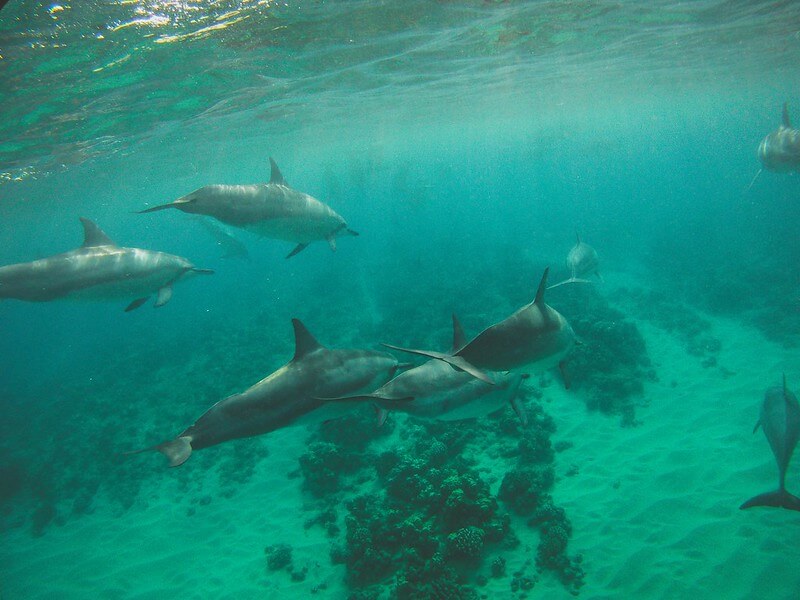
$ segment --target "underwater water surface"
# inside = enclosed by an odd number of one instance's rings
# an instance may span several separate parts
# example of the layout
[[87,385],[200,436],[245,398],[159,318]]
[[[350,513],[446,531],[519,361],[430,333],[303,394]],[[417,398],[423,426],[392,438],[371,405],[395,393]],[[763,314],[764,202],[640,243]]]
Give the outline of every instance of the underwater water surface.
[[[799,512],[769,507],[738,510],[747,498],[776,488],[777,465],[762,431],[752,435],[765,391],[786,379],[789,391],[800,388],[800,181],[795,173],[761,171],[758,143],[781,123],[781,107],[800,120],[800,8],[795,2],[606,2],[131,1],[41,2],[9,0],[0,11],[0,265],[29,262],[77,248],[84,241],[80,217],[91,219],[118,245],[174,253],[215,274],[179,281],[165,306],[124,310],[135,297],[110,301],[0,302],[0,599],[20,598],[520,598],[795,598],[800,587]],[[457,313],[469,338],[533,300],[545,267],[553,284],[571,276],[564,261],[577,235],[599,252],[599,277],[547,291],[545,301],[568,319],[581,342],[568,357],[569,390],[556,369],[531,372],[518,394],[529,420],[524,426],[510,406],[476,420],[432,422],[393,411],[379,428],[369,401],[322,425],[299,425],[197,451],[177,469],[156,452],[125,454],[174,438],[219,400],[243,391],[288,362],[295,352],[291,320],[298,317],[326,347],[383,350],[381,343],[445,351],[451,344],[451,314]],[[225,243],[203,218],[175,210],[138,214],[209,184],[255,184],[269,181],[272,156],[289,185],[328,204],[360,235],[340,237],[334,253],[323,239],[287,259],[296,243],[226,228],[248,255],[224,258]],[[788,491],[800,492],[797,456],[785,475]],[[423,362],[396,352],[398,361]]]

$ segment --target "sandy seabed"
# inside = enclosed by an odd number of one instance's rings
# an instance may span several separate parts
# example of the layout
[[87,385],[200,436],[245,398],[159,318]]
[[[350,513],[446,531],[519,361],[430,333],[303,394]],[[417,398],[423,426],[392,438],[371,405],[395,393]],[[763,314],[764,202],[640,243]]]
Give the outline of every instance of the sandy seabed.
[[[554,500],[565,508],[574,528],[568,551],[582,554],[586,577],[581,598],[691,598],[792,599],[800,596],[800,513],[769,508],[737,509],[745,499],[777,487],[777,468],[763,433],[752,434],[765,388],[780,384],[782,372],[787,374],[790,389],[800,389],[800,362],[795,351],[768,342],[758,331],[732,321],[713,318],[714,334],[722,343],[717,367],[705,368],[669,334],[645,322],[638,322],[660,380],[646,385],[646,405],[637,409],[638,426],[622,428],[615,419],[590,411],[570,393],[552,385],[545,390],[544,405],[559,427],[552,441],[569,441],[573,445],[557,455]],[[1,600],[96,598],[106,599],[347,598],[344,566],[330,564],[330,540],[320,527],[305,528],[307,496],[301,490],[301,478],[290,478],[303,451],[305,432],[291,428],[261,438],[270,455],[257,463],[254,474],[231,498],[219,493],[215,476],[197,483],[205,500],[190,499],[164,461],[142,459],[142,469],[164,468],[164,479],[141,492],[135,504],[125,512],[97,506],[93,513],[47,529],[42,537],[32,537],[28,527],[5,530],[0,548],[0,596]],[[295,568],[308,567],[305,581],[293,582],[288,572],[269,572],[265,565],[265,545],[291,543]],[[522,541],[518,553],[506,552],[509,574],[522,567],[535,549],[539,534],[520,523],[515,529]],[[528,597],[565,598],[572,597],[551,574],[544,573]],[[492,579],[478,591],[490,598],[512,598],[508,578]],[[789,490],[800,494],[800,466],[793,464],[786,479]],[[488,455],[483,469],[492,469]],[[491,484],[496,493],[500,475]]]

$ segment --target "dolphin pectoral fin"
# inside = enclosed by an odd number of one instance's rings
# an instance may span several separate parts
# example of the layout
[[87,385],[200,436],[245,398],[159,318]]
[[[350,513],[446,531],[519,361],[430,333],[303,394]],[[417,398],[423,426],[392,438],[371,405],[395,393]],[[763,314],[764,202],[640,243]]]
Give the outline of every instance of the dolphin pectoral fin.
[[292,257],[304,250],[308,245],[307,243],[299,243],[286,257],[287,259]]
[[345,231],[349,234],[353,236],[358,236],[361,235],[357,232],[349,228],[346,228]]
[[741,505],[740,509],[747,509],[756,506],[767,506],[779,508],[785,508],[791,510],[800,511],[800,498],[793,495],[784,489],[779,490],[758,495],[748,500]]
[[753,429],[753,433],[755,434],[758,430],[761,425],[761,420],[759,419],[756,423]]
[[468,373],[474,377],[490,385],[494,385],[495,383],[485,372],[479,369],[460,356],[446,356],[441,360],[443,360],[455,368]]
[[788,109],[788,103],[784,102],[782,109],[782,123],[784,127],[791,129],[792,127]]
[[510,399],[510,403],[522,426],[527,427],[528,423],[528,419],[527,414],[520,398],[515,395]]
[[388,416],[388,411],[385,409],[374,404],[374,408],[376,413],[376,428],[380,428],[385,422]]
[[571,379],[568,372],[566,368],[566,360],[561,360],[558,365],[559,371],[561,375],[564,382],[565,388],[568,391],[571,387]]
[[335,252],[337,248],[336,243],[336,241],[334,235],[330,235],[326,237],[327,241],[331,250]]
[[191,441],[191,437],[183,436],[170,441],[164,442],[153,448],[165,455],[169,459],[170,467],[176,467],[182,465],[190,456],[192,452]]
[[171,299],[173,290],[171,285],[166,285],[159,289],[157,298],[153,306],[157,308],[166,304]]
[[495,383],[486,373],[476,367],[460,356],[452,355],[439,352],[405,348],[388,344],[382,343],[382,345],[388,348],[399,351],[423,356],[443,361],[449,364],[455,369],[466,372],[478,379],[491,385]]
[[192,452],[191,442],[191,438],[187,436],[182,436],[173,440],[167,441],[160,444],[139,450],[124,452],[123,455],[132,455],[152,451],[157,451],[163,454],[169,459],[171,467],[176,467],[182,465],[190,456]]
[[206,275],[214,274],[216,272],[212,269],[198,268],[193,268],[190,270],[194,273]]
[[142,306],[150,297],[142,297],[144,298],[139,298],[133,301],[125,308],[124,312],[130,312]]

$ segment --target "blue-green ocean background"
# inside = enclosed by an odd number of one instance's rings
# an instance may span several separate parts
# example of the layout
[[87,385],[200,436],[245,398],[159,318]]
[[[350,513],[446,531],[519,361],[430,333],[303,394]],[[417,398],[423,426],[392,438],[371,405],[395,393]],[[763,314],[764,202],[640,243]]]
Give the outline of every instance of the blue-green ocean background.
[[[71,249],[81,243],[80,215],[93,219],[118,244],[173,252],[216,274],[179,284],[166,307],[123,313],[124,305],[3,301],[0,309],[0,460],[19,485],[1,499],[6,528],[31,528],[30,515],[45,502],[55,506],[60,522],[82,518],[70,509],[76,497],[99,494],[127,479],[133,498],[142,484],[170,476],[159,457],[120,464],[119,453],[172,437],[221,397],[242,390],[287,361],[292,353],[290,318],[298,316],[323,343],[339,347],[377,347],[379,342],[442,348],[448,343],[450,312],[456,311],[473,334],[531,300],[544,266],[560,279],[576,230],[600,252],[603,269],[697,310],[742,321],[786,348],[800,343],[800,179],[790,174],[757,173],[757,143],[778,124],[783,101],[800,121],[800,7],[791,2],[487,2],[39,2],[11,0],[0,15],[0,264],[24,262]],[[210,183],[255,183],[269,180],[269,156],[275,158],[289,184],[330,204],[361,236],[341,239],[334,254],[321,242],[286,261],[291,244],[242,235],[250,260],[221,259],[213,240],[198,223],[182,213],[134,214]],[[206,456],[183,467],[196,480],[215,460]],[[780,373],[763,373],[764,387],[777,383]]]

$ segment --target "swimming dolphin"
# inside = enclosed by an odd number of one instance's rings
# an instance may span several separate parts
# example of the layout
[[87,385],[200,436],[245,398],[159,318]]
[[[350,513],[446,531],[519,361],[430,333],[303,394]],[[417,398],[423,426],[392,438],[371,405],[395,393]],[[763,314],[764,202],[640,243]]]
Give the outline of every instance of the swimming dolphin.
[[271,176],[268,184],[236,185],[207,185],[168,204],[152,207],[139,212],[146,213],[173,208],[189,213],[210,216],[224,223],[251,231],[261,236],[294,242],[298,244],[285,258],[290,258],[304,249],[313,241],[326,239],[332,250],[336,249],[335,237],[347,234],[357,236],[357,232],[349,229],[344,219],[327,205],[309,195],[289,187],[274,160],[270,156]]
[[593,247],[581,241],[579,234],[576,233],[577,243],[569,252],[566,259],[566,263],[567,269],[570,273],[570,278],[553,285],[547,289],[552,289],[568,283],[591,283],[583,277],[587,275],[595,274],[602,282],[602,278],[598,270],[599,262],[598,254]]
[[779,473],[779,487],[777,491],[765,493],[752,498],[741,505],[739,509],[746,509],[755,506],[766,506],[779,507],[800,511],[800,498],[789,493],[785,487],[785,476],[793,452],[800,438],[800,405],[794,394],[787,389],[785,373],[782,387],[772,387],[766,391],[759,419],[753,431],[754,433],[761,426],[777,462]]
[[765,169],[779,172],[800,171],[800,130],[792,128],[787,105],[784,102],[782,113],[782,123],[778,128],[767,135],[761,142],[758,149],[758,156]]
[[84,241],[81,247],[67,252],[31,262],[0,267],[0,297],[40,302],[64,298],[74,299],[101,300],[123,298],[137,298],[127,306],[126,311],[131,311],[145,303],[150,295],[157,291],[156,307],[163,306],[171,299],[173,284],[194,273],[211,274],[211,270],[196,268],[185,258],[161,252],[117,246],[98,226],[88,219],[80,217],[84,230]]
[[[352,349],[329,349],[321,345],[298,319],[292,319],[295,337],[295,354],[290,362],[243,392],[228,397],[216,403],[193,424],[173,439],[135,453],[156,450],[165,455],[173,467],[183,464],[193,451],[212,446],[234,439],[260,435],[286,426],[312,422],[320,422],[341,414],[341,406],[327,402],[321,398],[343,396],[373,389],[389,380],[395,373],[399,365],[395,357],[383,352]],[[320,410],[326,404],[330,411]]]
[[[372,401],[378,408],[378,422],[382,423],[386,417],[386,411],[402,411],[419,418],[447,421],[470,419],[490,414],[510,403],[523,424],[528,424],[524,409],[516,396],[523,376],[516,374],[502,374],[497,385],[486,383],[461,370],[457,370],[442,360],[431,359],[425,363],[400,374],[372,393],[336,400],[353,400]],[[455,352],[466,344],[463,330],[457,318],[453,315],[454,340],[451,352]]]
[[518,310],[510,316],[485,330],[458,350],[447,353],[405,348],[384,344],[390,348],[441,360],[488,383],[494,383],[483,370],[528,372],[542,370],[558,365],[564,373],[563,359],[577,342],[571,326],[563,316],[545,303],[544,299],[549,271],[548,267],[543,274],[534,301]]

